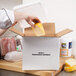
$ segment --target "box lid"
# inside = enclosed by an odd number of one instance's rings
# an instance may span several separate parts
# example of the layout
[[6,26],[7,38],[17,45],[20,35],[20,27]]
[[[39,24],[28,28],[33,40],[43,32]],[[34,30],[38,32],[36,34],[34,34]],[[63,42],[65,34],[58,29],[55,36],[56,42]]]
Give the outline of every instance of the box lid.
[[[65,29],[57,33],[55,33],[55,23],[43,23],[43,28],[44,26],[45,33],[44,37],[60,37],[68,33],[72,32],[72,30],[70,29]],[[21,32],[13,27],[12,28],[11,26],[10,31],[14,31],[13,32],[20,35],[24,37],[25,36],[36,36],[33,31],[31,27],[27,28],[24,29],[24,33]]]

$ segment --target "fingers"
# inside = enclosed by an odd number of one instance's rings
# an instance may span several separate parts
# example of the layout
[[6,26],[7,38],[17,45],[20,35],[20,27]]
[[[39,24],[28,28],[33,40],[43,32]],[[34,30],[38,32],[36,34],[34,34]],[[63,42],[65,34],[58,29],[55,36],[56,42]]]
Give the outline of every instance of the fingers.
[[31,24],[29,25],[34,26],[34,24],[32,22],[31,18],[29,16],[26,20],[28,24]]
[[31,20],[28,22],[33,28],[34,26],[34,25]]
[[35,23],[40,23],[41,22],[38,18],[34,18],[32,21]]
[[26,20],[28,24],[29,24],[34,27],[34,24],[42,22],[36,17],[29,16]]

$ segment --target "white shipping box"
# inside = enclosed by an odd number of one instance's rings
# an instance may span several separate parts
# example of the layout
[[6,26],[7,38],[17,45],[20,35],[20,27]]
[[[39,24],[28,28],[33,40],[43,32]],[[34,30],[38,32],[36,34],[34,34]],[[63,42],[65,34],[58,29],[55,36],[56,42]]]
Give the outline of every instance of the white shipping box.
[[58,70],[59,68],[59,61],[60,49],[60,45],[59,38],[53,37],[49,38],[51,37],[23,37],[22,41],[23,51],[22,49],[23,53],[23,70]]
[[24,33],[21,32],[12,27],[13,28],[9,29],[17,34],[21,35],[22,37],[22,41],[23,51],[22,49],[23,55],[23,70],[58,70],[59,68],[59,63],[60,45],[59,37],[60,37],[70,32],[72,32],[72,30],[68,29],[62,30],[61,32],[57,33],[55,33],[55,24],[53,23],[43,23],[43,26],[45,31],[45,35],[43,36],[37,37],[34,33],[31,27],[27,28],[24,29]]

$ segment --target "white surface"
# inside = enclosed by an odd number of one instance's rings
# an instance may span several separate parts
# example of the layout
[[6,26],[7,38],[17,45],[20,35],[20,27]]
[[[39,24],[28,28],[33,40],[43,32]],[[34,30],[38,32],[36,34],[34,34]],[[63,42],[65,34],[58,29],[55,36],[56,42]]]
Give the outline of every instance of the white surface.
[[[46,13],[43,6],[42,5],[40,1],[34,1],[36,2],[32,2],[27,4],[17,6],[13,9],[16,11],[23,12],[29,16],[26,17],[30,16],[34,16],[38,17],[41,21],[41,22],[45,22],[46,20]],[[27,28],[25,27],[30,27],[30,25],[29,25],[24,21],[26,20],[22,21],[19,21],[19,24],[24,27]]]
[[[60,50],[60,45],[59,38],[44,37],[24,37],[22,40],[23,52],[22,50],[23,54],[23,68],[22,66],[23,70],[58,70],[59,68],[59,56],[60,52],[59,54]],[[37,55],[35,56],[31,54],[38,54],[40,52],[44,52],[44,54],[50,54],[50,56],[46,56],[40,55],[42,56]]]
[[[74,30],[74,32],[73,33],[66,36],[65,37],[69,38],[69,37],[73,38],[73,54],[76,54],[76,0],[41,0],[43,4],[45,9],[47,9],[48,15],[48,21],[53,22],[57,23],[56,24],[56,32],[60,31],[61,30],[66,28],[70,28]],[[32,2],[36,1],[34,0],[23,0],[23,4],[26,4]]]

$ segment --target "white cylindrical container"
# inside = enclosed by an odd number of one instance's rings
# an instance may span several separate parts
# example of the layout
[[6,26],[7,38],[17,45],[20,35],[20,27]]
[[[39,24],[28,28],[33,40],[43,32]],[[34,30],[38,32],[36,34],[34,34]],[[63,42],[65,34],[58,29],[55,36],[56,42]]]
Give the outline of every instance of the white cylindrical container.
[[16,47],[17,51],[20,51],[21,53],[22,49],[22,43],[21,45],[22,41],[22,37],[18,35],[16,38]]
[[72,39],[70,38],[62,38],[61,40],[60,38],[61,45],[60,52],[60,56],[65,57],[70,57],[72,53]]

